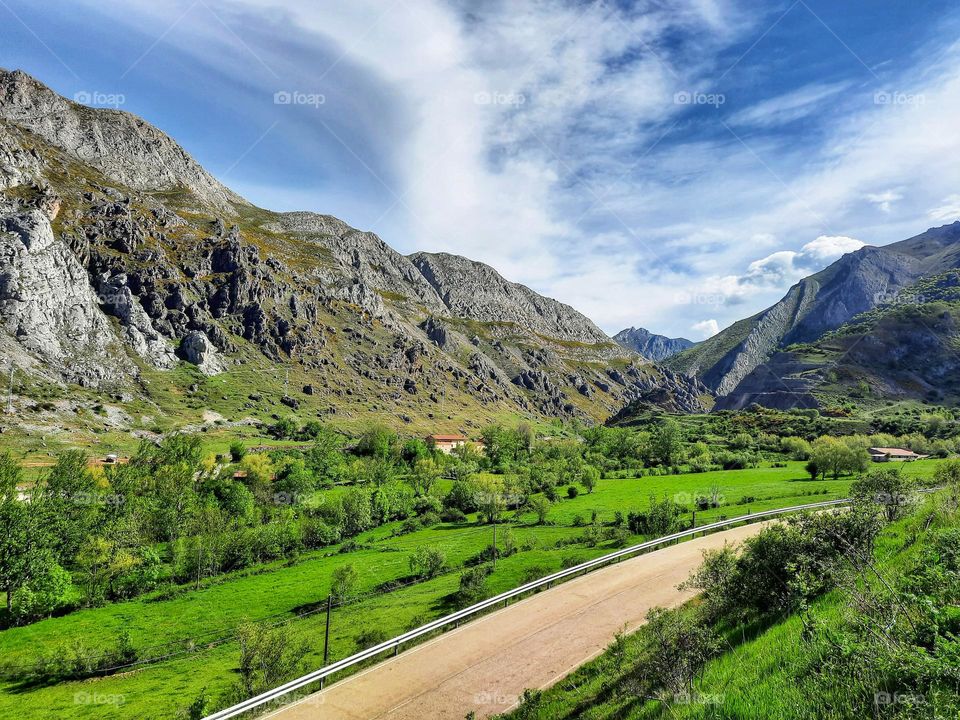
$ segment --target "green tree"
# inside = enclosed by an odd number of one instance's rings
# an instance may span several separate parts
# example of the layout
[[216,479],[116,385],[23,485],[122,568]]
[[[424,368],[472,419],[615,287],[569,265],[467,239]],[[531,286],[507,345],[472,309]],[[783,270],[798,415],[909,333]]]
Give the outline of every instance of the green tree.
[[340,503],[343,513],[343,534],[347,537],[352,537],[373,526],[371,495],[360,488],[351,488],[342,497]]
[[93,476],[89,469],[86,456],[80,451],[66,451],[58,456],[56,464],[41,481],[42,492],[40,503],[44,514],[43,523],[57,539],[58,554],[64,563],[71,563],[81,545],[91,533],[96,523],[101,494]]
[[352,596],[355,590],[359,577],[356,567],[351,563],[347,563],[336,568],[333,572],[331,578],[331,594],[337,601],[342,601]]
[[600,472],[594,465],[585,465],[581,474],[581,482],[589,494],[592,493],[600,478]]
[[440,476],[441,472],[439,467],[432,458],[422,458],[416,460],[409,478],[410,483],[417,495],[422,496],[428,495],[434,484]]
[[343,437],[325,425],[318,433],[314,439],[313,445],[306,454],[306,464],[320,484],[329,486],[340,480],[345,470],[345,459],[342,451],[343,443]]
[[241,679],[241,693],[244,698],[248,698],[275,687],[294,676],[301,670],[305,656],[309,650],[309,644],[295,636],[288,625],[270,628],[250,623],[245,623],[237,628],[237,637],[240,649],[239,668]]
[[446,564],[446,558],[443,552],[437,548],[426,546],[420,546],[409,556],[409,566],[412,573],[420,578],[432,578],[439,574],[444,568]]
[[679,462],[682,445],[682,431],[679,424],[674,420],[668,418],[660,423],[651,433],[649,447],[650,456],[654,463],[666,466],[671,466]]
[[909,507],[913,504],[915,495],[915,483],[913,479],[903,475],[899,468],[888,467],[876,470],[860,478],[851,485],[850,491],[853,498],[859,502],[881,508],[888,522],[893,522],[903,516]]
[[12,611],[14,594],[47,571],[54,563],[49,547],[54,540],[44,529],[43,522],[46,518],[37,502],[24,502],[19,497],[19,486],[22,480],[22,470],[9,453],[5,451],[0,454],[0,587],[5,592],[7,612]]
[[542,525],[545,523],[547,515],[552,504],[547,498],[541,495],[531,497],[528,501],[528,505],[531,511],[537,515],[537,524]]

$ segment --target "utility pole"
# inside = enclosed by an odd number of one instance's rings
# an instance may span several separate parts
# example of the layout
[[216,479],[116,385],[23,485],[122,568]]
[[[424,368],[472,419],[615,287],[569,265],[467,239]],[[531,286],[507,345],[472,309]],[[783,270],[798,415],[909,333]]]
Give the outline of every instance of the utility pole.
[[496,520],[496,516],[494,513],[493,524],[493,570],[495,571],[496,567],[497,553],[497,542],[496,533],[497,527]]
[[326,614],[326,621],[324,645],[324,666],[328,665],[329,653],[329,641],[331,621],[332,599],[332,594],[328,594]]

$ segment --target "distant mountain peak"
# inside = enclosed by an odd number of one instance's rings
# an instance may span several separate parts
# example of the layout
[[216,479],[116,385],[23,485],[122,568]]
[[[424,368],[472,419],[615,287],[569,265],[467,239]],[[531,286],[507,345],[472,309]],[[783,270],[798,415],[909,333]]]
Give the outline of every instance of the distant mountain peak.
[[658,362],[677,354],[695,345],[693,341],[683,338],[671,338],[661,335],[652,333],[644,328],[629,327],[617,333],[613,339],[622,346],[637,352],[651,361]]

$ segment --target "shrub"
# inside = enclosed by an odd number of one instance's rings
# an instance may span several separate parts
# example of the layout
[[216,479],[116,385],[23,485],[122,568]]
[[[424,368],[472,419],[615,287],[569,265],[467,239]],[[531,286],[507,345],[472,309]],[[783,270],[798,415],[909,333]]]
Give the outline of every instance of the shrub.
[[233,441],[229,447],[229,452],[232,462],[237,463],[242,461],[246,454],[246,447],[241,441]]
[[459,523],[467,521],[467,516],[460,510],[456,508],[446,508],[440,515],[440,520],[447,523]]
[[456,598],[459,604],[466,606],[474,603],[482,599],[486,592],[486,580],[490,572],[488,566],[477,566],[465,570],[461,573],[459,581],[459,588],[456,594]]
[[357,650],[364,650],[384,642],[389,639],[386,631],[378,627],[363,629],[356,637]]
[[567,487],[566,491],[568,499],[573,499],[577,497],[579,493],[579,489],[575,486],[571,485]]
[[445,566],[446,560],[444,553],[439,549],[427,546],[421,546],[409,557],[409,566],[412,573],[421,578],[431,578],[441,573]]
[[352,563],[339,566],[335,569],[331,577],[331,593],[336,600],[342,601],[350,597],[353,593],[359,577],[357,570]]

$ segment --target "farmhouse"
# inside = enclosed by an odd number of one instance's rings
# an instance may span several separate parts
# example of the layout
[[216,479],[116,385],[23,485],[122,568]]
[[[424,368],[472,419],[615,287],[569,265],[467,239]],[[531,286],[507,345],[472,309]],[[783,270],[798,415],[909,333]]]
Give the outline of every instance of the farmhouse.
[[873,462],[912,461],[924,458],[929,456],[918,454],[908,449],[898,448],[870,447],[869,453]]
[[468,437],[458,434],[433,434],[426,437],[427,443],[432,445],[442,452],[448,454],[455,449],[465,445],[468,441]]

